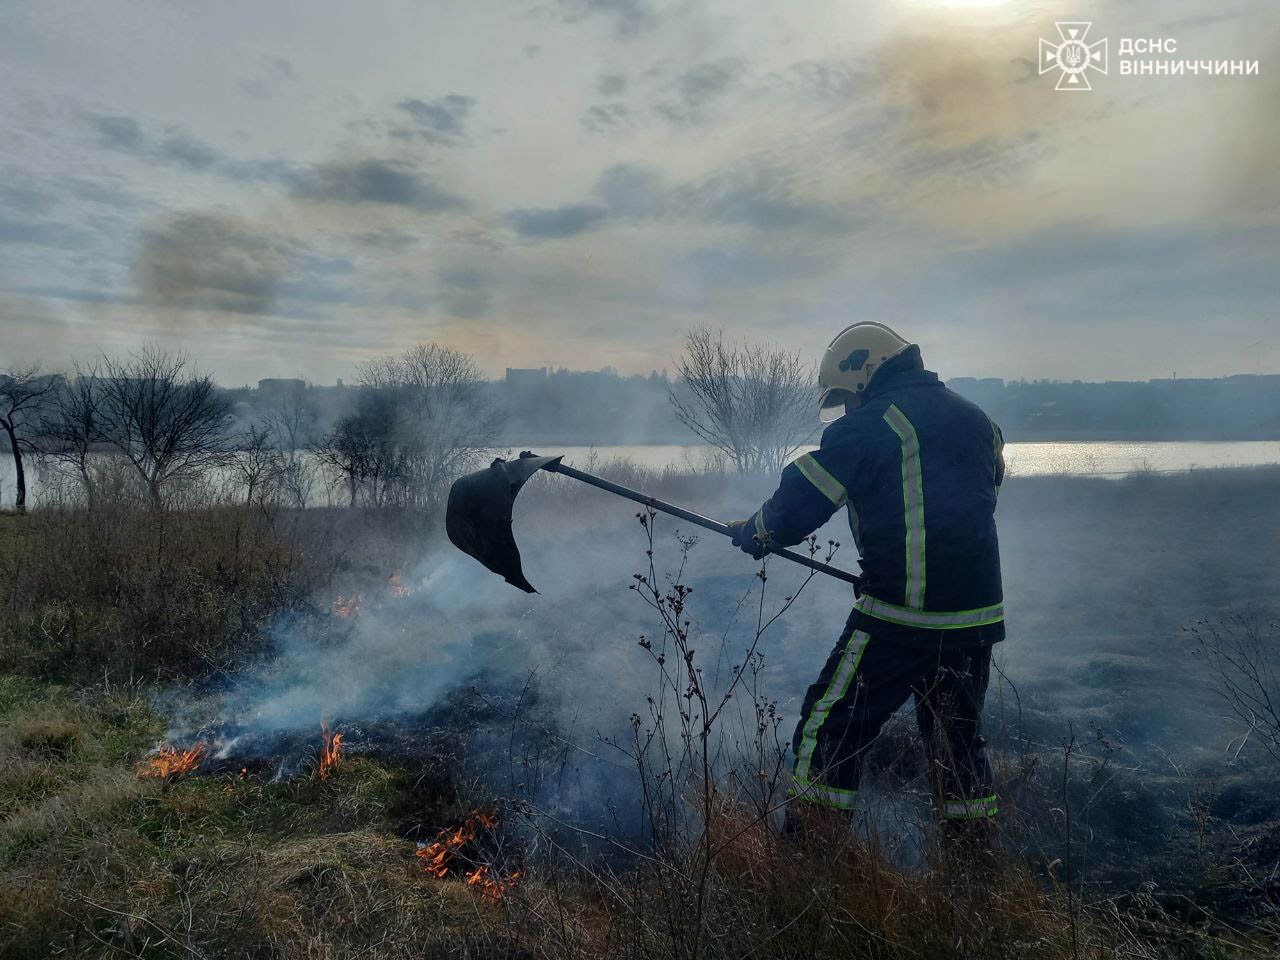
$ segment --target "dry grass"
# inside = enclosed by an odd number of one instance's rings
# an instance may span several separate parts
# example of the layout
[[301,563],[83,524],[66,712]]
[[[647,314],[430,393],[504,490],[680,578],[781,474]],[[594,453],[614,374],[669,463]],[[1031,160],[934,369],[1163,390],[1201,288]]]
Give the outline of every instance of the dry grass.
[[421,522],[407,523],[400,515],[331,509],[300,511],[237,507],[214,507],[202,510],[159,513],[111,508],[94,511],[50,509],[0,519],[0,669],[48,680],[118,684],[203,677],[270,652],[268,627],[281,614],[322,615],[315,599],[332,596],[334,583],[382,577],[416,553],[426,533]]
[[286,783],[265,783],[223,775],[171,783],[137,779],[132,766],[153,744],[159,721],[140,700],[79,702],[58,689],[20,688],[11,678],[0,685],[6,706],[0,728],[0,956],[7,958],[201,956],[341,957],[366,955],[396,957],[452,954],[454,942],[467,942],[495,930],[502,914],[456,882],[441,883],[427,878],[416,863],[415,844],[392,833],[390,816],[412,798],[422,823],[437,826],[456,816],[457,794],[448,788],[426,798],[418,787],[423,771],[392,768],[357,757],[345,759],[327,781],[304,777]]
[[[137,780],[133,768],[165,729],[146,702],[144,680],[197,678],[269,654],[268,626],[275,616],[324,618],[336,584],[379,582],[420,550],[430,524],[356,510],[271,511],[218,508],[172,514],[38,511],[26,517],[0,516],[0,693],[0,958],[170,958],[543,957],[687,960],[730,958],[1095,958],[1108,957],[1247,958],[1275,956],[1276,944],[1260,927],[1247,935],[1173,917],[1150,897],[1079,904],[1016,856],[977,858],[934,839],[922,868],[902,870],[878,843],[845,832],[808,843],[784,842],[730,800],[718,799],[704,898],[694,898],[697,853],[676,848],[659,855],[585,858],[553,844],[534,817],[510,840],[527,855],[528,877],[503,904],[493,904],[455,880],[435,881],[422,874],[411,836],[430,836],[479,801],[455,783],[459,771],[348,755],[328,780],[306,777],[278,784],[218,775],[170,783]],[[715,495],[716,479],[657,477],[616,465],[603,472],[674,499]]]
[[876,842],[843,831],[796,842],[779,839],[745,807],[718,797],[712,845],[716,848],[701,908],[691,895],[698,856],[679,850],[636,858],[581,858],[542,837],[536,817],[517,831],[518,814],[509,810],[508,856],[526,860],[530,874],[502,904],[494,904],[455,879],[432,881],[421,869],[406,823],[426,837],[480,802],[454,785],[451,774],[348,755],[328,780],[305,776],[279,783],[212,775],[169,783],[135,778],[133,764],[153,746],[161,723],[140,699],[79,696],[9,677],[0,688],[0,958],[141,957],[331,958],[380,957],[717,958],[742,957],[938,958],[1265,957],[1270,948],[1178,925],[1157,911],[1136,919],[1130,910],[1071,909],[1062,890],[1040,884],[1014,857],[977,858],[942,843],[931,847],[926,868],[899,870]]

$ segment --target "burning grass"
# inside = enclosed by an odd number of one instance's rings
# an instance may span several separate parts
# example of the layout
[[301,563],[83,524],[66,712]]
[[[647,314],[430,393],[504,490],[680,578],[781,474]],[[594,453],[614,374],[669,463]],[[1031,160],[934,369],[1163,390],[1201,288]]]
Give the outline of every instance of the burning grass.
[[335,769],[340,759],[343,734],[331,732],[327,724],[322,724],[322,746],[316,771],[321,780],[328,780]]
[[[0,956],[22,960],[55,956],[331,957],[499,956],[673,958],[700,924],[705,934],[699,956],[905,958],[958,956],[1067,958],[1070,921],[1060,893],[1045,892],[1016,863],[1000,862],[982,875],[946,868],[910,875],[895,869],[871,846],[846,839],[834,845],[786,844],[728,800],[718,808],[717,859],[708,877],[708,895],[700,915],[685,895],[692,861],[665,856],[611,870],[605,863],[558,854],[543,856],[529,877],[506,867],[497,810],[458,787],[450,760],[433,770],[343,752],[339,777],[242,775],[239,762],[206,762],[200,775],[165,781],[135,777],[135,765],[152,751],[159,721],[140,700],[75,701],[63,691],[0,680],[0,810]],[[1196,954],[1179,940],[1161,954],[1145,942],[1126,951],[1091,913],[1081,917],[1081,957],[1265,957],[1247,943]],[[433,841],[416,850],[407,825],[426,827]]]
[[[0,957],[24,960],[60,955],[111,958],[123,956],[286,957],[345,956],[414,957],[451,954],[455,945],[499,937],[493,922],[474,908],[479,899],[464,883],[440,884],[415,867],[415,843],[400,834],[407,819],[431,828],[457,819],[459,794],[446,769],[437,772],[341,755],[341,776],[282,779],[250,773],[231,761],[223,773],[204,748],[153,750],[159,721],[139,699],[72,700],[65,691],[0,677]],[[162,764],[177,763],[187,770],[183,776],[137,776]],[[198,775],[187,764],[196,754],[207,758]]]
[[483,812],[474,812],[459,827],[441,830],[435,840],[417,851],[417,855],[423,862],[423,869],[430,876],[436,879],[443,879],[454,869],[453,861],[465,847],[475,842],[481,831],[493,829],[498,823],[493,815]]
[[[368,541],[362,511],[311,512],[299,522],[316,525],[338,517],[346,534],[307,535],[240,510],[132,518],[38,515],[13,521],[24,541],[20,549],[0,548],[13,591],[0,617],[0,667],[21,675],[0,676],[0,957],[327,957],[600,957],[655,958],[718,957],[1038,957],[1271,958],[1277,943],[1261,924],[1246,935],[1220,925],[1188,901],[1185,925],[1154,894],[1069,903],[1062,887],[1012,857],[967,870],[942,857],[935,867],[901,871],[875,845],[843,839],[829,844],[785,844],[729,802],[718,813],[716,861],[705,871],[705,898],[690,897],[689,877],[700,864],[677,849],[658,857],[581,858],[562,834],[527,834],[537,824],[504,807],[501,833],[537,843],[513,857],[497,848],[496,826],[474,818],[494,801],[458,785],[458,761],[419,750],[422,731],[404,731],[371,754],[358,724],[333,732],[302,731],[283,779],[276,758],[211,758],[212,747],[185,773],[136,776],[161,756],[151,752],[165,727],[132,679],[188,677],[228,668],[271,651],[263,625],[280,612],[334,628],[326,639],[354,632],[342,609],[401,607],[408,587],[395,571],[412,558]],[[1275,860],[1276,829],[1258,821],[1242,839]],[[1176,845],[1180,820],[1143,820]],[[1135,874],[1149,870],[1150,844],[1130,848]],[[54,679],[81,684],[75,691],[48,685]],[[530,863],[528,875],[515,874],[510,862]],[[1261,869],[1256,883],[1266,894],[1269,874]]]
[[162,779],[172,781],[192,773],[198,770],[207,752],[207,744],[197,743],[193,746],[184,750],[171,747],[161,744],[155,753],[137,764],[136,773],[139,778]]
[[339,594],[334,599],[330,607],[330,611],[332,615],[341,619],[351,619],[358,615],[363,609],[364,600],[360,594],[343,595]]
[[[475,810],[460,825],[440,831],[434,841],[419,848],[416,856],[423,861],[423,871],[437,881],[463,873],[467,886],[478,890],[483,896],[495,901],[501,900],[522,877],[522,871],[514,870],[503,874],[489,862],[477,862],[478,855],[477,843],[483,836],[497,829],[498,821],[495,813]],[[471,869],[465,869],[469,862]]]

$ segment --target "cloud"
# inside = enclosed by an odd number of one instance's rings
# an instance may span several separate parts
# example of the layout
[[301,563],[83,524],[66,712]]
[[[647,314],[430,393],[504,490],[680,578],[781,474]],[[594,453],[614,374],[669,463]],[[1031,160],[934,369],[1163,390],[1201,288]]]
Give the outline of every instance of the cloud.
[[590,133],[603,134],[629,129],[633,126],[630,109],[625,103],[613,102],[592,105],[580,117],[580,125]]
[[231,158],[225,158],[217,165],[216,174],[227,179],[241,183],[250,184],[290,182],[299,176],[299,170],[295,165],[283,160],[265,159],[239,160]]
[[216,213],[182,213],[161,226],[144,229],[134,275],[143,302],[163,312],[205,311],[254,315],[270,314],[275,306],[278,291],[297,253],[294,243],[260,230],[243,219]]
[[148,142],[139,123],[132,118],[116,115],[95,115],[90,118],[90,122],[99,135],[99,141],[102,146],[112,149],[133,153],[141,153],[147,146]]
[[113,178],[92,179],[75,177],[59,183],[59,193],[90,203],[99,204],[121,210],[136,209],[142,202],[137,195]]
[[489,280],[484,274],[477,270],[469,268],[458,268],[442,272],[440,276],[442,306],[447,313],[455,317],[466,319],[474,319],[490,314],[492,306],[492,297]]
[[48,191],[35,187],[14,182],[15,174],[8,174],[0,184],[0,208],[7,209],[23,215],[41,214],[47,211],[53,204],[54,198]]
[[518,210],[508,216],[520,236],[537,239],[557,239],[575,236],[602,225],[606,219],[645,221],[676,220],[745,227],[773,233],[794,232],[822,238],[849,233],[869,216],[865,210],[851,211],[842,203],[802,197],[796,185],[797,174],[782,167],[756,162],[744,162],[684,183],[669,185],[659,169],[637,164],[616,164],[602,171],[593,190],[591,200],[548,209]]
[[819,254],[804,254],[792,251],[782,251],[764,246],[755,249],[748,245],[729,248],[698,248],[689,252],[683,259],[684,268],[703,285],[713,290],[729,288],[762,287],[785,282],[799,278],[818,278],[831,264],[835,257]]
[[402,139],[416,138],[435,143],[454,143],[463,138],[467,119],[476,102],[475,98],[455,93],[429,101],[413,98],[402,100],[396,105],[398,109],[408,115],[413,123],[413,127],[397,127],[392,129],[391,135]]
[[392,252],[401,252],[408,249],[417,243],[419,238],[411,234],[391,229],[381,229],[352,235],[351,240],[358,245],[368,249]]
[[655,26],[660,18],[653,4],[647,0],[555,0],[550,12],[565,22],[575,23],[597,16],[613,19],[616,35],[624,39],[632,38]]
[[800,231],[824,236],[845,233],[855,227],[855,219],[839,204],[824,200],[811,200],[800,196],[795,184],[796,174],[783,168],[756,162],[747,162],[715,171],[699,179],[668,187],[660,171],[651,167],[623,164],[609,167],[600,175],[593,193],[604,202],[611,215],[641,219],[669,217],[723,224],[739,225],[767,231]]
[[425,213],[436,213],[464,209],[467,205],[464,199],[440,187],[432,180],[399,161],[368,159],[357,161],[323,164],[292,177],[292,194],[301,199],[347,205],[369,204],[405,207]]
[[669,198],[661,173],[657,169],[633,164],[618,164],[608,168],[601,173],[594,191],[614,215],[641,218],[650,218],[662,215],[666,210]]
[[575,236],[598,226],[608,213],[604,208],[593,204],[580,203],[547,209],[530,209],[513,211],[509,216],[517,232],[524,237],[542,239],[557,239]]
[[17,288],[16,292],[44,299],[55,299],[83,303],[116,305],[135,303],[137,298],[100,288],[82,288],[62,286],[34,286]]
[[[1119,303],[1141,304],[1173,301],[1184,307],[1189,296],[1213,302],[1235,294],[1265,302],[1280,295],[1280,273],[1264,268],[1280,239],[1280,228],[1203,225],[1175,231],[1149,227],[1119,230],[1091,222],[1062,224],[1021,236],[1017,240],[953,253],[942,260],[934,280],[950,290],[965,286],[1035,290],[1056,281],[1074,292],[1071,296],[1053,297],[1065,318],[1078,311],[1082,303],[1098,305],[1103,312]],[[1159,323],[1160,313],[1151,322]]]
[[294,164],[279,159],[238,159],[227,156],[216,148],[176,126],[167,127],[161,135],[152,135],[136,120],[126,116],[97,114],[89,116],[89,123],[98,134],[100,145],[104,148],[131,155],[147,162],[185,172],[208,173],[239,183],[256,183],[286,182],[298,175]]
[[767,78],[772,86],[794,90],[807,100],[840,105],[846,105],[874,83],[875,73],[842,57],[794,62],[784,71]]
[[138,121],[130,117],[118,115],[93,115],[89,118],[91,126],[98,132],[100,145],[108,149],[129,154],[153,163],[196,172],[208,170],[223,161],[223,155],[210,145],[199,140],[177,127],[169,127],[161,139],[149,135]]
[[720,60],[701,63],[686,70],[677,80],[674,87],[674,98],[658,103],[655,108],[659,114],[673,124],[679,126],[692,126],[705,123],[709,120],[715,106],[728,93],[744,72],[744,63],[736,58],[726,58]]
[[156,146],[154,153],[155,157],[162,162],[194,171],[204,171],[219,161],[221,155],[207,144],[183,134],[179,133],[170,136]]
[[298,76],[291,61],[283,57],[277,56],[268,59],[254,76],[242,79],[239,84],[240,90],[248,96],[258,99],[269,99],[277,94],[285,85],[298,81]]
[[626,75],[618,73],[604,73],[598,78],[596,86],[597,91],[602,97],[615,98],[625,93],[628,83]]
[[17,220],[0,216],[0,245],[32,246],[72,250],[82,250],[90,247],[92,242],[89,234],[78,228],[64,223]]
[[794,176],[785,169],[753,163],[717,171],[699,181],[681,187],[677,192],[678,201],[700,211],[703,217],[713,222],[741,225],[769,231],[797,231],[828,235],[847,233],[853,227],[850,218],[836,203],[800,198],[793,182]]

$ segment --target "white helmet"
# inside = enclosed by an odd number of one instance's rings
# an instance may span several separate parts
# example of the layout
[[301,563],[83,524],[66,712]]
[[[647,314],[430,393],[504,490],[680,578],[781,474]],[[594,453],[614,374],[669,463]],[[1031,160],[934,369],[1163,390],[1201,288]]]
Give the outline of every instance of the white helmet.
[[820,417],[823,422],[829,422],[843,415],[845,399],[841,391],[856,394],[864,390],[876,369],[887,360],[907,349],[911,344],[886,325],[871,320],[850,325],[835,337],[827,347],[819,368]]

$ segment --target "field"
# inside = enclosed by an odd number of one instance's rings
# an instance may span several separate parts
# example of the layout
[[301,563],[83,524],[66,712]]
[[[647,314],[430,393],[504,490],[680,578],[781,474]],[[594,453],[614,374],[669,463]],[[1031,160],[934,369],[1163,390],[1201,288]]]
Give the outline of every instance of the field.
[[[1271,957],[1280,934],[1280,770],[1217,692],[1212,640],[1253,637],[1273,651],[1280,617],[1280,471],[1259,469],[1125,479],[1010,478],[999,511],[1010,626],[989,700],[988,730],[998,751],[1003,801],[996,856],[976,856],[930,827],[921,753],[904,716],[878,743],[858,830],[782,843],[762,822],[776,780],[772,745],[789,737],[798,701],[842,625],[850,599],[844,586],[771,561],[766,583],[743,555],[660,517],[644,528],[629,505],[558,478],[537,478],[517,504],[516,529],[536,596],[517,592],[444,543],[437,518],[387,511],[220,508],[169,514],[115,509],[0,516],[0,957],[793,957]],[[711,737],[715,774],[701,778],[653,658],[637,638],[666,636],[661,617],[628,587],[649,570],[650,529],[658,594],[687,583],[688,649],[712,701],[744,676]],[[745,515],[769,490],[769,482],[652,473],[613,463],[610,474],[717,516]],[[159,741],[184,749],[206,744],[192,772],[147,777]],[[637,765],[634,737],[666,724],[669,737]],[[426,868],[463,829],[443,878]],[[322,772],[323,727],[344,739]],[[836,517],[821,538],[850,540]]]

